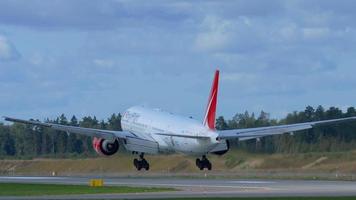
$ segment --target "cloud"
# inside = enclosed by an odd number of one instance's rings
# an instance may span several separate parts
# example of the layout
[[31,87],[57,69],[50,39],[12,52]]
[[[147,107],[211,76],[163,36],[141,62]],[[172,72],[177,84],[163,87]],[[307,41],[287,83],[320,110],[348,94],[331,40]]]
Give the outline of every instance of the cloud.
[[45,55],[47,54],[43,53],[44,54],[36,52],[34,53],[30,52],[32,53],[28,58],[28,62],[32,64],[32,65],[40,68],[46,66],[46,68],[50,68],[51,66],[55,65],[56,61],[55,58],[50,55]]
[[102,67],[110,68],[114,66],[115,62],[113,60],[107,59],[94,59],[93,62],[95,65]]
[[304,28],[303,30],[303,34],[306,39],[318,39],[327,38],[330,33],[330,32],[329,28],[322,28],[316,27],[318,28]]
[[16,49],[14,45],[4,36],[0,35],[0,61],[10,61],[17,60],[20,58],[20,54],[19,53]]
[[206,51],[212,51],[221,50],[227,47],[232,38],[231,31],[233,27],[232,23],[228,20],[224,20],[219,18],[215,16],[207,16],[205,18],[200,26],[202,30],[197,36],[195,42],[195,47],[197,50]]
[[219,52],[232,52],[243,53],[262,50],[265,41],[260,39],[265,39],[267,35],[261,34],[260,27],[258,23],[255,19],[244,16],[240,16],[232,19],[219,17],[215,16],[207,15],[204,19],[199,26],[200,28],[195,40],[195,49],[199,51],[216,53]]
[[[118,0],[66,1],[49,1],[33,0],[29,1],[3,0],[0,4],[0,29],[11,35],[11,41],[16,41],[16,48],[21,49],[22,59],[17,62],[8,62],[9,67],[0,73],[1,85],[10,85],[8,89],[2,87],[0,93],[10,95],[0,99],[3,110],[13,109],[12,113],[20,113],[26,106],[30,115],[36,116],[37,109],[50,113],[61,113],[67,111],[73,113],[91,113],[106,117],[112,110],[121,111],[127,107],[144,101],[152,105],[197,116],[203,109],[213,72],[216,66],[220,67],[222,80],[219,113],[229,115],[233,112],[253,109],[257,107],[273,113],[279,113],[301,108],[310,103],[327,105],[334,103],[352,105],[352,94],[356,94],[353,90],[356,59],[354,55],[356,43],[356,30],[355,15],[352,9],[356,6],[354,1],[331,1],[327,0],[285,1],[278,0],[262,1],[255,0],[213,1],[169,1],[159,0],[151,2]],[[24,106],[23,97],[26,91],[41,91],[41,95],[33,95]],[[12,108],[13,99],[17,99],[16,104],[22,104],[21,109]],[[6,38],[7,49],[12,48],[17,52],[14,45]],[[333,92],[342,90],[339,95],[333,95]],[[20,92],[13,88],[24,88]],[[38,107],[29,107],[32,103]]]
[[38,29],[63,30],[67,29],[78,30],[108,30],[114,28],[118,28],[148,24],[164,26],[162,25],[173,24],[179,21],[185,20],[188,16],[187,8],[186,4],[178,2],[167,3],[161,0],[159,4],[155,4],[138,1],[138,2],[109,0],[105,1],[96,0],[88,1],[83,0],[71,1],[54,1],[50,2],[38,0],[27,1],[15,0],[5,0],[0,2],[0,24],[9,25],[14,25],[28,27]]

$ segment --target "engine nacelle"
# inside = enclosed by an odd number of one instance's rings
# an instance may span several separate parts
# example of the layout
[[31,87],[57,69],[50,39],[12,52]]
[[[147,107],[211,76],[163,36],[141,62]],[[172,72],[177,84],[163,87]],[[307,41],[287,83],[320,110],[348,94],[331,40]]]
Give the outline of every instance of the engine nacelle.
[[119,149],[119,144],[118,140],[111,141],[100,138],[98,138],[94,137],[93,142],[93,147],[97,153],[102,155],[109,156],[110,156],[116,153]]
[[226,139],[225,144],[226,142],[224,150],[221,150],[212,152],[213,154],[221,156],[222,155],[228,152],[230,148],[230,144],[228,140],[227,141]]

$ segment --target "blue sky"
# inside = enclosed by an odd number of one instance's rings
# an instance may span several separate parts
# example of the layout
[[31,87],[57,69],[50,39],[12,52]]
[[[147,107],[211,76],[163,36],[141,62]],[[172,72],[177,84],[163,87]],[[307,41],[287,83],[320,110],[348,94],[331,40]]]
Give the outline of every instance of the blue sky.
[[0,2],[0,115],[28,118],[53,118],[63,113],[76,116],[95,115],[100,119],[104,119],[113,113],[121,112],[133,105],[144,105],[161,108],[177,113],[201,118],[205,107],[214,71],[218,67],[221,71],[221,75],[218,114],[230,118],[237,112],[251,111],[258,112],[262,110],[271,113],[271,118],[279,118],[295,110],[302,110],[308,105],[338,106],[342,108],[356,105],[356,50],[356,15],[354,11],[356,2],[343,0],[333,1],[326,0],[286,1],[273,0],[219,1],[130,1],[123,0],[89,1],[80,0],[70,1],[51,1],[31,0],[27,1],[4,0]]

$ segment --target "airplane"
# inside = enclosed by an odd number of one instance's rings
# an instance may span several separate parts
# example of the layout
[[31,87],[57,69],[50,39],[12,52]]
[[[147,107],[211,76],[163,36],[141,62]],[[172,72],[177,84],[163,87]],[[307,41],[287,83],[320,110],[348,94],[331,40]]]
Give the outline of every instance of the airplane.
[[259,139],[262,137],[287,133],[293,134],[297,131],[310,129],[316,126],[334,123],[338,123],[352,120],[356,120],[356,117],[352,117],[293,124],[254,128],[226,130],[216,130],[215,125],[215,118],[217,106],[219,75],[219,70],[216,70],[207,104],[203,122],[187,117],[177,115],[158,109],[149,108],[142,106],[134,106],[126,110],[123,114],[121,120],[122,131],[104,130],[71,126],[49,123],[45,123],[32,120],[25,120],[8,117],[4,117],[6,121],[21,123],[45,127],[69,133],[79,134],[93,137],[93,147],[98,154],[106,156],[110,156],[118,152],[119,146],[123,146],[126,150],[138,156],[138,158],[134,158],[133,164],[137,170],[145,169],[149,170],[150,166],[148,161],[144,157],[145,154],[164,154],[181,153],[196,156],[196,166],[201,170],[212,170],[212,163],[208,160],[207,155],[212,154],[222,155],[229,151],[230,147],[229,140],[236,139],[240,141],[254,139]]

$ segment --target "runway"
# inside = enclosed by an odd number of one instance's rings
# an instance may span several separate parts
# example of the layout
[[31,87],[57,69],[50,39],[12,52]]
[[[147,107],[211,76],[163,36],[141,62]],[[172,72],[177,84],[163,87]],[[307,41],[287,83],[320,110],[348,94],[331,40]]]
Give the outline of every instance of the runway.
[[[356,196],[356,182],[348,181],[317,181],[295,180],[246,180],[224,179],[207,179],[185,178],[120,178],[104,178],[105,184],[110,185],[142,186],[147,187],[169,187],[176,188],[180,191],[171,192],[153,193],[117,194],[74,195],[39,196],[31,197],[0,197],[0,199],[150,199],[180,197],[263,197],[286,196]],[[75,184],[88,184],[90,177],[4,177],[0,177],[0,182],[42,183]]]

